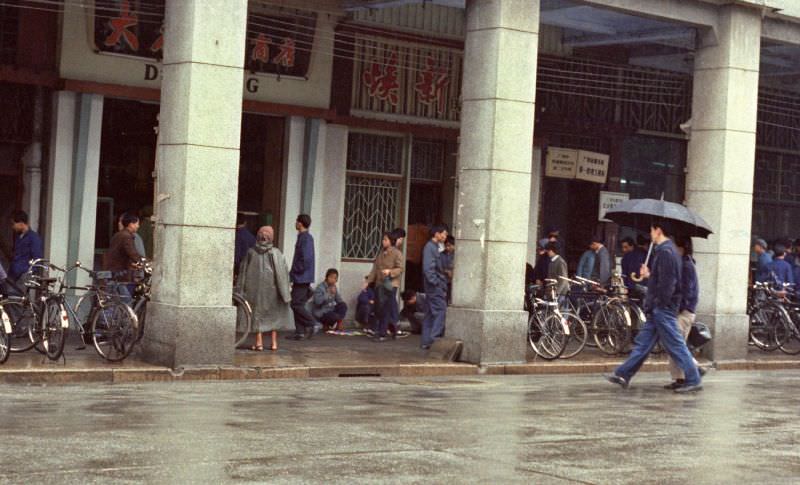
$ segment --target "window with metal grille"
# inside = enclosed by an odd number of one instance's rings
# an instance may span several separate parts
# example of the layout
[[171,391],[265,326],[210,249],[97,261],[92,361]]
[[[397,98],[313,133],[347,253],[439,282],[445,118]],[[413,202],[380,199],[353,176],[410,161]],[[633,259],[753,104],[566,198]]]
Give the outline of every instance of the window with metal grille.
[[768,202],[785,202],[800,203],[800,155],[790,154],[760,149],[756,153],[756,161],[754,181],[754,196],[756,200]]
[[343,234],[342,258],[370,260],[376,256],[379,250],[382,233],[398,226],[400,219],[401,191],[403,176],[403,149],[404,141],[401,137],[359,133],[350,133],[348,140],[347,178],[346,183]]
[[0,5],[0,64],[14,64],[16,60],[18,31],[18,18],[19,6]]

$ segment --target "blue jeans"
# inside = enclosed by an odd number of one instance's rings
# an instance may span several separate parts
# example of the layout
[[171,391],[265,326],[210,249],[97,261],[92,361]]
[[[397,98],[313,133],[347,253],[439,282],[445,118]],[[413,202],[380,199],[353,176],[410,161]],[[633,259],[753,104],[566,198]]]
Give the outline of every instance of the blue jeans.
[[696,385],[700,383],[700,375],[677,324],[677,316],[675,312],[663,309],[655,309],[635,338],[633,350],[628,359],[616,369],[614,373],[630,382],[631,378],[637,373],[649,355],[658,340],[673,360],[684,372],[686,385]]
[[445,331],[445,322],[447,307],[447,292],[441,292],[427,293],[428,310],[425,315],[422,325],[422,331],[421,346],[427,347],[433,344],[434,340],[443,336]]

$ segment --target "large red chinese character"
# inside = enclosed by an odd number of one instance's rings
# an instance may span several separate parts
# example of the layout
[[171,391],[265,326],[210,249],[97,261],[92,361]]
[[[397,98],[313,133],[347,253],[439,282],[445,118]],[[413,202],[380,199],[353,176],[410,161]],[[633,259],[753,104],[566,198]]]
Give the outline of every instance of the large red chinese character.
[[425,65],[425,69],[418,73],[415,88],[421,102],[428,105],[435,105],[438,113],[443,114],[446,107],[446,99],[444,95],[444,90],[449,84],[450,80],[448,70],[436,64],[434,58],[430,55],[426,58]]
[[397,106],[399,102],[398,90],[399,86],[397,78],[397,69],[398,53],[393,51],[388,57],[385,64],[377,62],[373,62],[370,67],[363,74],[363,81],[368,89],[369,95],[388,102],[393,106]]
[[130,5],[128,0],[121,1],[120,16],[112,19],[108,22],[113,30],[104,42],[105,46],[110,47],[118,45],[123,40],[129,47],[132,51],[138,51],[139,47],[139,41],[137,36],[128,29],[138,25],[138,17],[130,11]]
[[259,34],[256,40],[252,41],[255,45],[251,54],[251,60],[266,63],[269,61],[269,45],[273,42],[264,34]]
[[295,65],[295,50],[296,52],[295,41],[291,38],[287,37],[283,39],[279,48],[279,52],[273,59],[273,63],[290,68]]
[[161,25],[159,37],[154,41],[150,48],[150,50],[154,53],[161,51],[163,49],[164,41],[164,28],[163,24]]

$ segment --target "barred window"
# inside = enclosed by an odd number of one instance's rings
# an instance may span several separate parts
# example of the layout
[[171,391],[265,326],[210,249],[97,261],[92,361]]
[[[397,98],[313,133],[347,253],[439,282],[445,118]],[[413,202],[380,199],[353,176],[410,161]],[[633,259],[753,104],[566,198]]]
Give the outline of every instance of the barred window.
[[440,141],[424,140],[415,139],[412,148],[411,175],[412,181],[442,182],[443,172],[445,156],[445,143]]
[[754,197],[758,200],[776,202],[800,202],[800,155],[785,154],[761,149],[756,151],[756,162],[754,182]]
[[403,165],[403,138],[379,135],[358,133],[350,133],[348,140],[347,180],[346,181],[342,255],[343,258],[371,260],[376,256],[379,250],[382,233],[399,226]]

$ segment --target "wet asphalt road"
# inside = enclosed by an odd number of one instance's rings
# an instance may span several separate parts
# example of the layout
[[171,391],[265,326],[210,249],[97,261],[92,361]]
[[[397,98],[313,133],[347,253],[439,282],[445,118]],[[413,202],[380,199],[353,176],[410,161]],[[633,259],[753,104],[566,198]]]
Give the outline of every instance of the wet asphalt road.
[[800,483],[800,374],[789,372],[716,372],[706,377],[706,390],[697,395],[681,396],[662,390],[666,374],[642,374],[625,392],[593,376],[541,376],[457,378],[296,380],[138,384],[134,385],[3,386],[0,414],[4,415],[0,456],[0,483],[225,483],[248,482],[287,483],[501,483],[563,484],[574,483],[771,483]]

